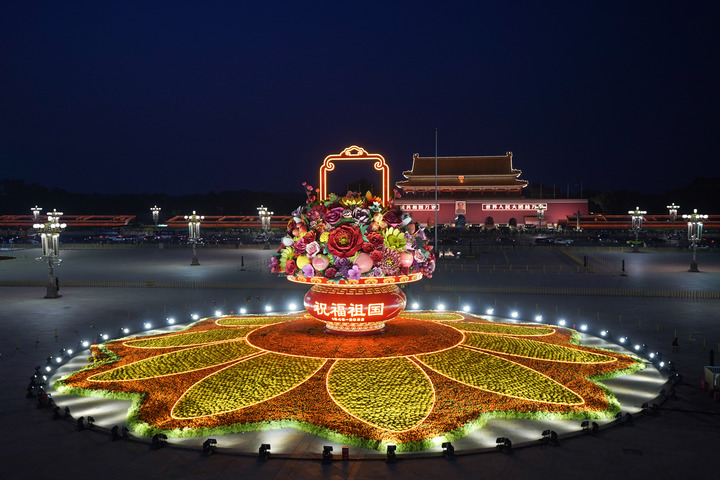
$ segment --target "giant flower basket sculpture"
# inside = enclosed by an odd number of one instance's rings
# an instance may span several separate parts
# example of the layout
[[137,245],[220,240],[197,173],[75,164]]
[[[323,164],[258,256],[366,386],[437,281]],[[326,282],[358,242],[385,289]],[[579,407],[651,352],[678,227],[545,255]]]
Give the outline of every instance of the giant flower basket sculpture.
[[[430,277],[435,267],[435,259],[423,230],[409,215],[393,204],[389,183],[389,168],[381,155],[368,153],[360,147],[351,146],[339,154],[327,156],[320,170],[320,187],[316,189],[306,184],[307,204],[295,210],[287,228],[287,234],[270,263],[271,272],[287,276],[289,281],[313,285],[303,300],[306,310],[315,318],[325,323],[324,332],[344,335],[362,335],[386,332],[386,322],[394,318],[405,309],[406,297],[397,285],[420,280],[424,275]],[[327,193],[327,172],[335,169],[334,161],[370,160],[383,177],[382,198],[373,196],[369,191],[365,196],[349,192],[343,197]]]

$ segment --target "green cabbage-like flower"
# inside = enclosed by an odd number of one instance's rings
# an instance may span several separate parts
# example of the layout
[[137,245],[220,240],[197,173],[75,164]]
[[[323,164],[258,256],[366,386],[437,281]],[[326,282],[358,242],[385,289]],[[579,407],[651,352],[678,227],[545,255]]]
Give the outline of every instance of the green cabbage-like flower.
[[406,248],[407,241],[403,232],[394,227],[390,227],[383,232],[384,238],[384,245],[388,248],[400,251],[404,251]]
[[280,265],[281,271],[285,271],[287,261],[294,259],[295,251],[293,247],[287,247],[282,249],[280,259]]

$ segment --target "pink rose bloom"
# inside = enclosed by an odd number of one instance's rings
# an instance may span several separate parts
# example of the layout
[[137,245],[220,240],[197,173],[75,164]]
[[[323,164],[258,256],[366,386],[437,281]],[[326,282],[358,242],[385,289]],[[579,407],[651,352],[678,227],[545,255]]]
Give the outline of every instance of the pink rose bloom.
[[320,253],[321,248],[318,242],[317,241],[313,241],[305,246],[305,253],[309,258],[313,258],[314,257],[319,253]]

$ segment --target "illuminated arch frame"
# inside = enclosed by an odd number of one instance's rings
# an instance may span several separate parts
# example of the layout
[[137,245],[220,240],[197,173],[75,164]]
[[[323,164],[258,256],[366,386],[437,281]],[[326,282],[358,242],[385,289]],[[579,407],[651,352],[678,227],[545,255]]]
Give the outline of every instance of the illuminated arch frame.
[[374,170],[382,172],[382,200],[385,205],[392,199],[390,192],[390,179],[389,168],[383,156],[378,154],[370,154],[362,148],[354,145],[345,149],[339,154],[328,155],[324,160],[323,164],[320,169],[319,186],[319,199],[324,200],[328,198],[327,183],[327,172],[335,169],[334,161],[348,161],[367,160],[374,161]]

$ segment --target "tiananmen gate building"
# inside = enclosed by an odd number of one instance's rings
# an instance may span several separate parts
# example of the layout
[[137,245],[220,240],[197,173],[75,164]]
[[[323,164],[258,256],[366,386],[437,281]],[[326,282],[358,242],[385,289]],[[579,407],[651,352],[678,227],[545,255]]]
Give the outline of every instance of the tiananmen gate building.
[[[538,226],[538,210],[543,209],[542,227],[554,226],[571,216],[588,214],[588,202],[584,199],[559,199],[555,198],[529,199],[521,195],[528,182],[519,178],[522,172],[512,166],[512,151],[502,156],[473,156],[437,157],[438,224],[476,225],[491,228],[497,226],[507,226],[522,227],[528,225]],[[402,189],[403,197],[396,202],[412,214],[414,219],[425,225],[432,225],[435,220],[435,202],[436,174],[435,157],[421,157],[415,153],[411,170],[402,172],[406,180],[397,182],[397,186]]]

